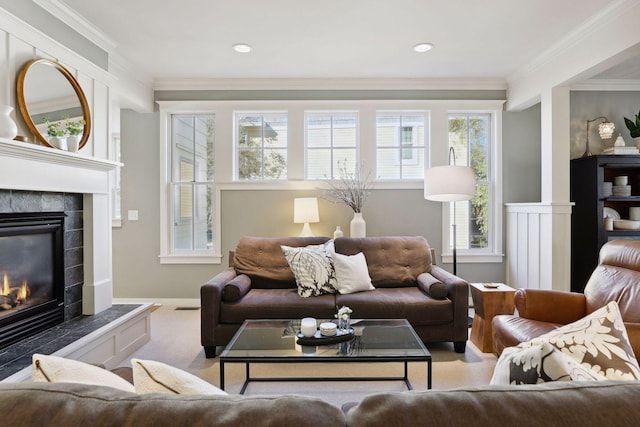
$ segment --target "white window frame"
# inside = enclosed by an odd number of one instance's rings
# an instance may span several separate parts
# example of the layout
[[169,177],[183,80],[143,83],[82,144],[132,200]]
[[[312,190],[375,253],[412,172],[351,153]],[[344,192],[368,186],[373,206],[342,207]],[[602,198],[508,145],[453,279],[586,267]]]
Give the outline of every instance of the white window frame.
[[[112,189],[111,194],[112,198],[111,211],[112,227],[117,228],[122,227],[122,214],[121,191],[121,174],[122,170],[121,155],[121,139],[119,133],[112,133],[111,146],[112,160],[118,163],[112,172]],[[120,210],[118,213],[118,207]]]
[[[421,115],[424,119],[424,133],[422,142],[418,138],[419,131],[417,133],[415,126],[403,126],[401,121],[400,129],[407,127],[411,127],[413,143],[411,148],[402,148],[401,140],[402,136],[400,130],[400,134],[394,133],[394,139],[397,143],[396,147],[396,163],[400,168],[400,178],[378,179],[378,182],[423,182],[424,178],[424,172],[422,177],[418,178],[409,178],[403,177],[402,169],[404,165],[410,166],[419,164],[418,156],[418,152],[421,148],[424,158],[425,169],[427,167],[429,155],[428,150],[430,138],[430,108],[418,110],[388,110],[380,109],[376,111],[376,119],[375,123],[377,136],[377,116],[383,115],[392,116],[397,115],[401,118],[404,116],[414,116]],[[412,157],[415,161],[407,162],[402,162],[402,156],[405,149],[412,149]],[[377,137],[376,138],[375,146],[376,154],[376,165],[377,163],[378,148],[391,148],[378,145]]]
[[[241,111],[234,111],[233,118],[233,136],[234,158],[233,164],[234,166],[234,180],[238,182],[285,182],[289,180],[288,170],[289,160],[288,151],[289,153],[289,118],[287,110],[243,110]],[[287,160],[285,170],[287,172],[285,178],[271,179],[264,179],[264,157],[265,149],[263,136],[263,143],[260,148],[262,168],[262,179],[241,179],[239,175],[240,174],[239,165],[239,154],[240,150],[238,138],[239,138],[238,131],[239,127],[238,118],[241,115],[253,115],[260,116],[263,124],[265,120],[265,116],[269,116],[284,115],[287,119],[287,147],[280,147],[280,149],[286,149],[287,153]]]
[[[489,145],[490,151],[487,165],[489,204],[489,220],[488,243],[487,248],[473,248],[465,249],[457,248],[457,263],[484,263],[503,262],[504,257],[502,239],[503,234],[502,191],[502,110],[503,101],[487,105],[471,105],[467,108],[452,108],[445,111],[444,117],[446,125],[445,131],[447,136],[443,140],[443,148],[448,151],[448,124],[449,114],[490,114],[491,133]],[[451,231],[450,212],[453,207],[451,203],[442,203],[442,261],[450,264],[453,260],[451,246]],[[446,164],[446,161],[439,164]]]
[[[172,175],[172,140],[171,119],[173,115],[215,115],[216,130],[218,126],[218,117],[215,110],[198,108],[194,109],[186,105],[168,105],[160,102],[160,138],[161,142],[160,159],[160,246],[159,260],[161,264],[221,264],[222,257],[221,252],[220,192],[215,180],[211,185],[211,190],[215,201],[214,206],[213,219],[214,236],[212,251],[173,251],[172,237],[173,233],[172,229],[174,210],[170,202],[172,198],[171,193],[173,189],[171,183]],[[217,139],[214,138],[214,150],[217,150]]]
[[[340,178],[338,171],[334,170],[335,162],[335,154],[343,150],[355,150],[356,155],[355,160],[357,166],[360,162],[360,113],[356,110],[309,110],[304,112],[304,176],[306,181],[312,181],[308,176],[308,166],[309,150],[313,151],[323,149],[329,149],[331,153],[330,166],[329,174],[326,179],[320,179],[324,181],[336,180]],[[315,116],[322,116],[325,115],[331,117],[331,143],[329,147],[319,148],[314,147],[309,149],[308,144],[308,118]],[[342,115],[353,115],[355,118],[355,143],[353,147],[334,147],[334,136],[333,132],[334,128],[333,121],[334,116],[339,116]]]
[[[458,253],[458,263],[489,262],[503,262],[502,245],[503,226],[502,222],[501,141],[503,100],[382,100],[346,101],[341,100],[291,101],[241,101],[156,101],[160,107],[160,134],[162,143],[160,188],[161,250],[160,258],[162,263],[221,263],[220,246],[222,236],[220,208],[221,192],[228,190],[303,190],[316,191],[327,184],[324,180],[305,180],[305,158],[306,154],[304,116],[305,111],[358,111],[358,160],[372,169],[372,176],[376,176],[376,113],[387,111],[424,111],[426,116],[425,141],[425,167],[448,164],[448,112],[489,112],[493,114],[492,169],[494,180],[491,229],[494,246],[489,253]],[[168,247],[169,213],[167,209],[167,149],[167,126],[169,114],[215,114],[216,119],[215,152],[216,160],[214,186],[216,199],[214,221],[217,238],[214,242],[214,255],[210,257],[176,257],[167,252]],[[236,181],[234,159],[234,115],[236,111],[286,111],[288,116],[288,138],[287,181]],[[413,189],[422,190],[424,179],[376,180],[375,190]],[[441,203],[443,248],[448,247],[449,225],[446,203]],[[443,262],[451,262],[451,252],[442,249]]]

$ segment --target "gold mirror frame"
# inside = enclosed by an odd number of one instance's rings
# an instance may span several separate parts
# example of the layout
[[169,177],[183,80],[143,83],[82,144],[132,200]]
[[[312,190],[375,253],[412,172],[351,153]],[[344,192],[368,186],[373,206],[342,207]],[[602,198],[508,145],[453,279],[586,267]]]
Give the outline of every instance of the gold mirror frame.
[[25,79],[29,70],[37,64],[43,64],[57,69],[66,79],[72,87],[79,100],[83,116],[85,122],[82,137],[78,146],[78,150],[85,146],[90,136],[91,128],[91,115],[87,100],[83,91],[75,77],[61,64],[55,61],[43,58],[31,60],[24,65],[18,74],[17,85],[17,100],[21,114],[28,128],[34,135],[37,140],[46,146],[54,148],[37,128],[28,110],[26,101],[24,97],[25,91]]

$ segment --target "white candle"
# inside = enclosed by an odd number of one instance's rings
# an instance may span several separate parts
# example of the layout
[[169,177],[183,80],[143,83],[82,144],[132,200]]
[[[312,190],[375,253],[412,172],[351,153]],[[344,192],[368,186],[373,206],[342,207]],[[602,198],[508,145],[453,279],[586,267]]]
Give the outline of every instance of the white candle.
[[315,318],[307,317],[308,318],[303,318],[301,321],[301,333],[306,337],[311,337],[315,335],[317,329],[317,325],[316,320]]

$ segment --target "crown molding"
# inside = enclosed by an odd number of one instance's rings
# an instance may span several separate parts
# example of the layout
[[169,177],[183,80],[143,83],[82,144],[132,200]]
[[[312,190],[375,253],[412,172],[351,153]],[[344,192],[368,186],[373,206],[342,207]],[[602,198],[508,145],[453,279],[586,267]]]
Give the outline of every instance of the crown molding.
[[595,33],[602,31],[611,31],[611,23],[619,17],[623,16],[631,9],[637,7],[637,0],[618,0],[605,7],[596,14],[592,16],[575,29],[562,38],[555,44],[530,61],[522,67],[518,69],[506,79],[511,82],[522,79],[539,71],[551,64],[568,53],[583,41]]
[[591,79],[572,85],[570,89],[573,91],[640,91],[640,80],[622,79]]
[[507,82],[502,79],[417,79],[395,78],[365,79],[324,79],[284,78],[274,79],[267,78],[263,79],[155,79],[153,86],[154,90],[507,90]]
[[32,1],[60,20],[87,39],[109,53],[114,50],[117,44],[114,40],[110,38],[101,30],[61,0],[34,0]]

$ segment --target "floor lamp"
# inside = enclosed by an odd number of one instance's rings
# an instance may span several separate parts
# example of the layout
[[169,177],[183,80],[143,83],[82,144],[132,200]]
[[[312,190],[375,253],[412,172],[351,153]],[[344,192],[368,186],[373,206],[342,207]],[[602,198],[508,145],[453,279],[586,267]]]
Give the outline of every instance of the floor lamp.
[[453,160],[453,164],[445,166],[438,166],[427,169],[425,173],[424,186],[424,197],[428,200],[443,202],[453,202],[454,211],[452,228],[453,234],[453,274],[457,275],[456,232],[456,206],[455,202],[460,201],[470,200],[474,198],[476,191],[476,178],[474,169],[466,166],[455,166],[455,153],[453,147],[450,147],[449,154],[449,164]]

